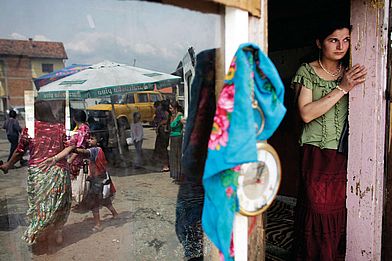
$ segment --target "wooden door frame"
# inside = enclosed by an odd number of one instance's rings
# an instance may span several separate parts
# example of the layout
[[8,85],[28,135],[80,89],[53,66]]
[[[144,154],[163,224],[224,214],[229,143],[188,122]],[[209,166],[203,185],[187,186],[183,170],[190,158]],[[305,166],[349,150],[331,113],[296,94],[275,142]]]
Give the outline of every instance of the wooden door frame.
[[377,0],[371,1],[351,0],[351,22],[353,26],[351,47],[353,64],[364,64],[368,70],[366,83],[360,85],[350,92],[349,103],[349,120],[350,124],[347,191],[347,243],[346,260],[381,260],[381,245],[384,187],[384,182],[386,119],[386,99],[385,94],[387,83],[387,54],[388,32],[389,0]]
[[[382,260],[392,260],[392,193],[391,195],[392,187],[392,132],[391,134],[392,128],[391,98],[392,80],[392,36],[391,38],[392,30],[392,18],[390,15],[389,20],[389,30],[388,35],[390,36],[388,40],[388,48],[387,77],[388,75],[387,81],[386,100],[387,102],[386,107],[386,143],[385,147],[386,153],[385,176],[384,203],[384,210],[382,230]],[[389,10],[389,14],[391,14],[392,8],[390,5]]]

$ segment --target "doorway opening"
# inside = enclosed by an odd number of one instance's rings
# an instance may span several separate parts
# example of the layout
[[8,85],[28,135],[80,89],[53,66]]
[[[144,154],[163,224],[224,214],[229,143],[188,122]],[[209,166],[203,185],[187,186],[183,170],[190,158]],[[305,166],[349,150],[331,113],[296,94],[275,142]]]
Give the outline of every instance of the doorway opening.
[[267,212],[266,241],[266,260],[289,260],[292,249],[294,225],[294,217],[298,184],[300,173],[300,147],[298,141],[300,136],[302,123],[297,113],[297,107],[294,90],[290,87],[292,78],[301,64],[314,52],[315,44],[314,37],[318,23],[332,19],[338,15],[344,15],[350,18],[350,1],[331,0],[327,1],[307,1],[303,0],[297,1],[281,0],[279,1],[268,1],[268,55],[274,63],[280,75],[285,86],[285,104],[287,112],[281,124],[269,142],[275,148],[279,155],[282,167],[282,179],[280,189],[277,198]]

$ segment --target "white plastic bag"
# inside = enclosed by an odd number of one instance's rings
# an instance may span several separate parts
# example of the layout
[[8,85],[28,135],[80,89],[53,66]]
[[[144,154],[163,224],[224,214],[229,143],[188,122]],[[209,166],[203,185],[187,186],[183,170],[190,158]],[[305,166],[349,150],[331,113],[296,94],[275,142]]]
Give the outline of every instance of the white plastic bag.
[[79,174],[76,179],[75,179],[71,181],[72,191],[72,196],[78,205],[82,201],[86,191],[86,180],[87,174],[83,173],[83,167],[79,172]]
[[110,188],[111,180],[109,175],[106,171],[106,179],[104,179],[102,183],[103,183],[103,188],[102,195],[103,199],[105,199],[109,197],[111,193],[110,192]]
[[110,195],[110,184],[106,184],[108,185],[103,185],[103,190],[102,194],[103,198],[104,199],[108,198]]
[[133,139],[132,137],[128,137],[127,139],[126,137],[126,141],[127,145],[133,145],[134,144]]

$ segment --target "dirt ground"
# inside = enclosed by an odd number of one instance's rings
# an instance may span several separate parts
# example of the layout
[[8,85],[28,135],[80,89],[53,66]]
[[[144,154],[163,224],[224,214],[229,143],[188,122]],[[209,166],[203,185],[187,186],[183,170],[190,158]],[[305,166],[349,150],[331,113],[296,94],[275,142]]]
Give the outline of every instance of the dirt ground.
[[[52,242],[48,247],[48,251],[38,255],[33,255],[30,248],[20,239],[27,225],[26,211],[27,207],[26,178],[27,167],[20,167],[12,170],[6,175],[0,173],[0,260],[106,260],[184,260],[182,246],[178,241],[175,232],[175,210],[178,185],[172,182],[168,172],[160,173],[160,167],[149,161],[155,141],[155,133],[150,127],[145,127],[145,138],[143,146],[145,154],[145,169],[121,168],[110,167],[109,170],[117,189],[116,196],[113,203],[119,214],[118,219],[112,219],[109,211],[104,208],[100,211],[103,222],[103,230],[99,232],[92,232],[94,224],[91,212],[78,212],[72,211],[64,228],[64,241],[61,247]],[[0,159],[7,160],[9,146],[8,141],[0,138]],[[130,163],[134,152],[132,147],[129,155],[124,160]],[[206,246],[206,253],[210,253],[210,247]]]

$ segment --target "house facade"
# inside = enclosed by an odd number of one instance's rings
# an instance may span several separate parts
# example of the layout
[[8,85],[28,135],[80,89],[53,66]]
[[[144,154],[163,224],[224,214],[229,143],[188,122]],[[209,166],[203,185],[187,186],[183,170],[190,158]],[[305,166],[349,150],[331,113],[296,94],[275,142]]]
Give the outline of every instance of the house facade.
[[45,74],[52,72],[59,69],[64,68],[64,60],[68,58],[62,42],[54,42],[34,41],[33,39],[25,40],[20,40],[0,39],[0,111],[5,111],[9,108],[24,105],[24,90],[35,90],[33,79]]

